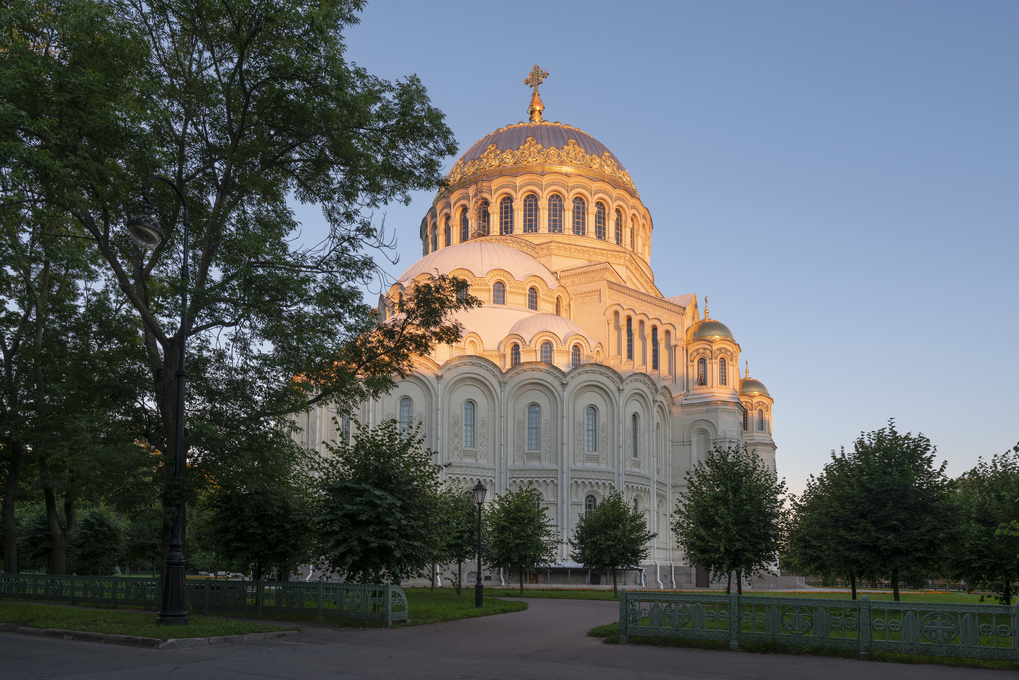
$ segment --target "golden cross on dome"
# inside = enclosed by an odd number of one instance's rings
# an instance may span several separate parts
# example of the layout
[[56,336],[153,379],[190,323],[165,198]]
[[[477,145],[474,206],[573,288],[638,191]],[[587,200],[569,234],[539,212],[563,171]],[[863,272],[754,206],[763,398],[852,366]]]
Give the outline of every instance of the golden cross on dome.
[[543,70],[536,64],[527,78],[523,81],[525,85],[532,87],[533,91],[531,101],[528,109],[529,121],[533,123],[538,123],[542,122],[542,114],[544,107],[539,95],[538,88],[545,78],[549,76],[548,72]]
[[745,376],[748,380],[749,379],[749,375],[748,360],[745,360]]
[[709,315],[708,302],[708,298],[705,294],[704,298],[705,306],[705,310],[704,314],[705,316],[705,320],[707,320]]
[[538,65],[535,65],[532,70],[529,76],[523,81],[525,85],[533,87],[533,93],[538,95],[538,88],[545,78],[549,76],[549,72],[540,69]]

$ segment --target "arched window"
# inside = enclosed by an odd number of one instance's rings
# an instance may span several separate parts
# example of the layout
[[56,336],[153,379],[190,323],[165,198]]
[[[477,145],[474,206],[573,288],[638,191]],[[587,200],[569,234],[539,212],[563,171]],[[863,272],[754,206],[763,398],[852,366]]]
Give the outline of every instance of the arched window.
[[652,327],[651,333],[652,355],[652,370],[659,370],[660,359],[659,348],[658,331],[657,327]]
[[563,229],[563,201],[562,197],[556,194],[552,194],[548,200],[548,231],[551,233],[562,233]]
[[595,228],[595,234],[598,239],[604,240],[606,239],[607,217],[607,212],[605,204],[600,201],[596,203]]
[[638,446],[639,434],[639,417],[635,412],[631,417],[631,446],[632,458],[637,459],[639,456]]
[[538,292],[536,287],[532,287],[528,289],[528,296],[527,300],[528,308],[533,311],[538,311]]
[[758,431],[764,431],[765,429],[764,413],[763,409],[758,409],[757,413],[758,415]]
[[582,197],[574,197],[573,202],[572,231],[576,235],[586,236],[586,203]]
[[627,317],[626,322],[626,356],[627,360],[633,360],[633,347],[634,341],[633,332],[632,317]]
[[530,451],[536,451],[540,450],[540,435],[541,407],[535,403],[528,406],[527,419],[527,449]]
[[510,366],[512,367],[518,365],[521,361],[520,347],[517,343],[512,343],[510,350]]
[[470,237],[469,226],[469,221],[468,210],[465,208],[461,210],[460,217],[460,242],[463,243],[468,241]]
[[629,247],[631,250],[635,250],[635,237],[637,229],[637,223],[634,217],[631,221],[631,227],[629,237]]
[[348,446],[350,445],[351,426],[351,422],[349,413],[344,413],[342,417],[341,426],[341,436],[343,445]]
[[404,310],[404,297],[403,293],[397,293],[397,301],[396,308],[398,313],[402,313]]
[[452,241],[450,220],[449,216],[446,216],[444,226],[444,247],[448,247],[451,245]]
[[528,194],[524,199],[523,204],[523,233],[538,233],[538,199],[536,195],[532,194]]
[[498,281],[493,285],[493,304],[504,305],[506,304],[505,295],[506,291],[504,282]]
[[410,432],[413,426],[413,402],[411,398],[407,397],[402,397],[399,403],[399,423],[401,432],[406,433]]
[[744,431],[748,431],[748,410],[744,409],[742,416],[742,426]]
[[557,316],[561,316],[561,298],[557,297],[556,299],[555,308],[555,313]]
[[614,238],[616,245],[622,245],[622,223],[623,219],[621,211],[617,209],[615,213]]
[[490,232],[490,203],[486,200],[482,200],[479,206],[478,213],[477,236],[488,236]]
[[501,199],[499,207],[499,223],[501,235],[508,235],[513,233],[513,201],[511,197],[507,196]]
[[466,303],[469,293],[469,287],[465,287],[457,290],[456,298],[459,303]]
[[719,385],[723,386],[727,384],[727,362],[724,357],[719,359],[718,369],[719,373]]
[[597,453],[597,434],[598,418],[597,409],[593,406],[588,406],[586,409],[585,452]]
[[463,412],[464,417],[463,424],[463,441],[465,449],[472,449],[476,448],[475,426],[476,404],[472,401],[464,401]]
[[430,242],[430,252],[435,252],[438,248],[438,235],[437,230],[434,226],[431,231]]
[[581,361],[581,349],[579,345],[573,345],[571,352],[571,367],[576,367],[580,365]]
[[540,349],[540,361],[551,364],[553,361],[553,347],[551,342],[546,341],[541,344]]
[[585,497],[585,514],[590,514],[596,509],[597,503],[595,496],[590,494]]
[[697,362],[697,368],[696,385],[703,386],[707,384],[707,363],[705,357],[700,357]]

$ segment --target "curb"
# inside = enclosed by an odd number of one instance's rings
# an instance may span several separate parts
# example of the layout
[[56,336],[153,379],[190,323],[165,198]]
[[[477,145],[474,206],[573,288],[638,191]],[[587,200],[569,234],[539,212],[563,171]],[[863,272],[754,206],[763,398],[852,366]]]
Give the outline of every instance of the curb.
[[0,623],[0,633],[5,632],[47,638],[124,645],[154,649],[171,649],[229,643],[240,643],[252,641],[259,641],[299,635],[299,631],[279,631],[241,635],[174,639],[165,640],[154,638],[47,628],[47,629],[23,627],[9,623]]

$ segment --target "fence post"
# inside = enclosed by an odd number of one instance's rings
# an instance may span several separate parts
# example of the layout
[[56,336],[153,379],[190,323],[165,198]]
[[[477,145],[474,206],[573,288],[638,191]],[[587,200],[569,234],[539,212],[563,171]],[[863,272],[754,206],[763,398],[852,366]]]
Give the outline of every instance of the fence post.
[[618,644],[626,644],[628,639],[628,593],[625,588],[620,591],[619,620]]
[[155,583],[154,602],[153,609],[158,612],[160,607],[161,597],[161,574],[155,574]]
[[731,593],[729,600],[729,617],[730,639],[730,649],[735,650],[739,649],[740,632],[741,624],[740,613],[741,605],[739,593]]
[[324,581],[320,578],[317,585],[317,605],[316,622],[324,622]]
[[392,624],[391,619],[391,594],[392,586],[386,583],[383,587],[384,606],[383,604],[383,623],[385,628],[390,628]]
[[256,587],[256,617],[260,619],[264,618],[263,609],[264,587],[262,579],[258,579]]
[[1013,646],[1014,660],[1016,667],[1019,667],[1019,628],[1016,627],[1019,626],[1019,601],[1013,608],[1012,621],[1012,628]]
[[860,647],[860,657],[866,659],[870,653],[870,639],[871,635],[870,612],[870,603],[866,595],[863,595],[857,604],[858,612],[858,635]]

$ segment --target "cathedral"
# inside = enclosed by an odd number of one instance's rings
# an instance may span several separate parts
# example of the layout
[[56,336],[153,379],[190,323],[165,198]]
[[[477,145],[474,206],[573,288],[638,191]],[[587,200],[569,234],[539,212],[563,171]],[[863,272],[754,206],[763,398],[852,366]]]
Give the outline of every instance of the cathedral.
[[[688,563],[672,537],[670,515],[684,489],[686,473],[715,445],[745,444],[774,470],[776,446],[772,437],[772,400],[762,382],[740,374],[741,347],[727,325],[710,317],[706,297],[702,316],[695,294],[667,296],[657,289],[650,263],[653,220],[623,162],[595,138],[573,126],[544,120],[538,87],[548,74],[536,66],[524,83],[532,89],[528,121],[501,127],[475,143],[457,160],[419,226],[423,257],[406,270],[379,301],[380,314],[393,315],[404,293],[437,272],[465,278],[483,306],[456,315],[465,330],[460,344],[436,347],[432,355],[416,359],[416,370],[382,399],[362,405],[353,415],[366,425],[394,417],[407,428],[418,422],[449,483],[468,489],[481,480],[493,495],[533,485],[565,541],[581,516],[615,490],[642,512],[656,536],[638,576],[649,588],[707,587],[707,576]],[[593,583],[599,578],[573,562],[564,543],[554,568],[535,576],[542,583]],[[347,425],[336,432],[327,408],[303,416],[304,444],[350,436]]]

